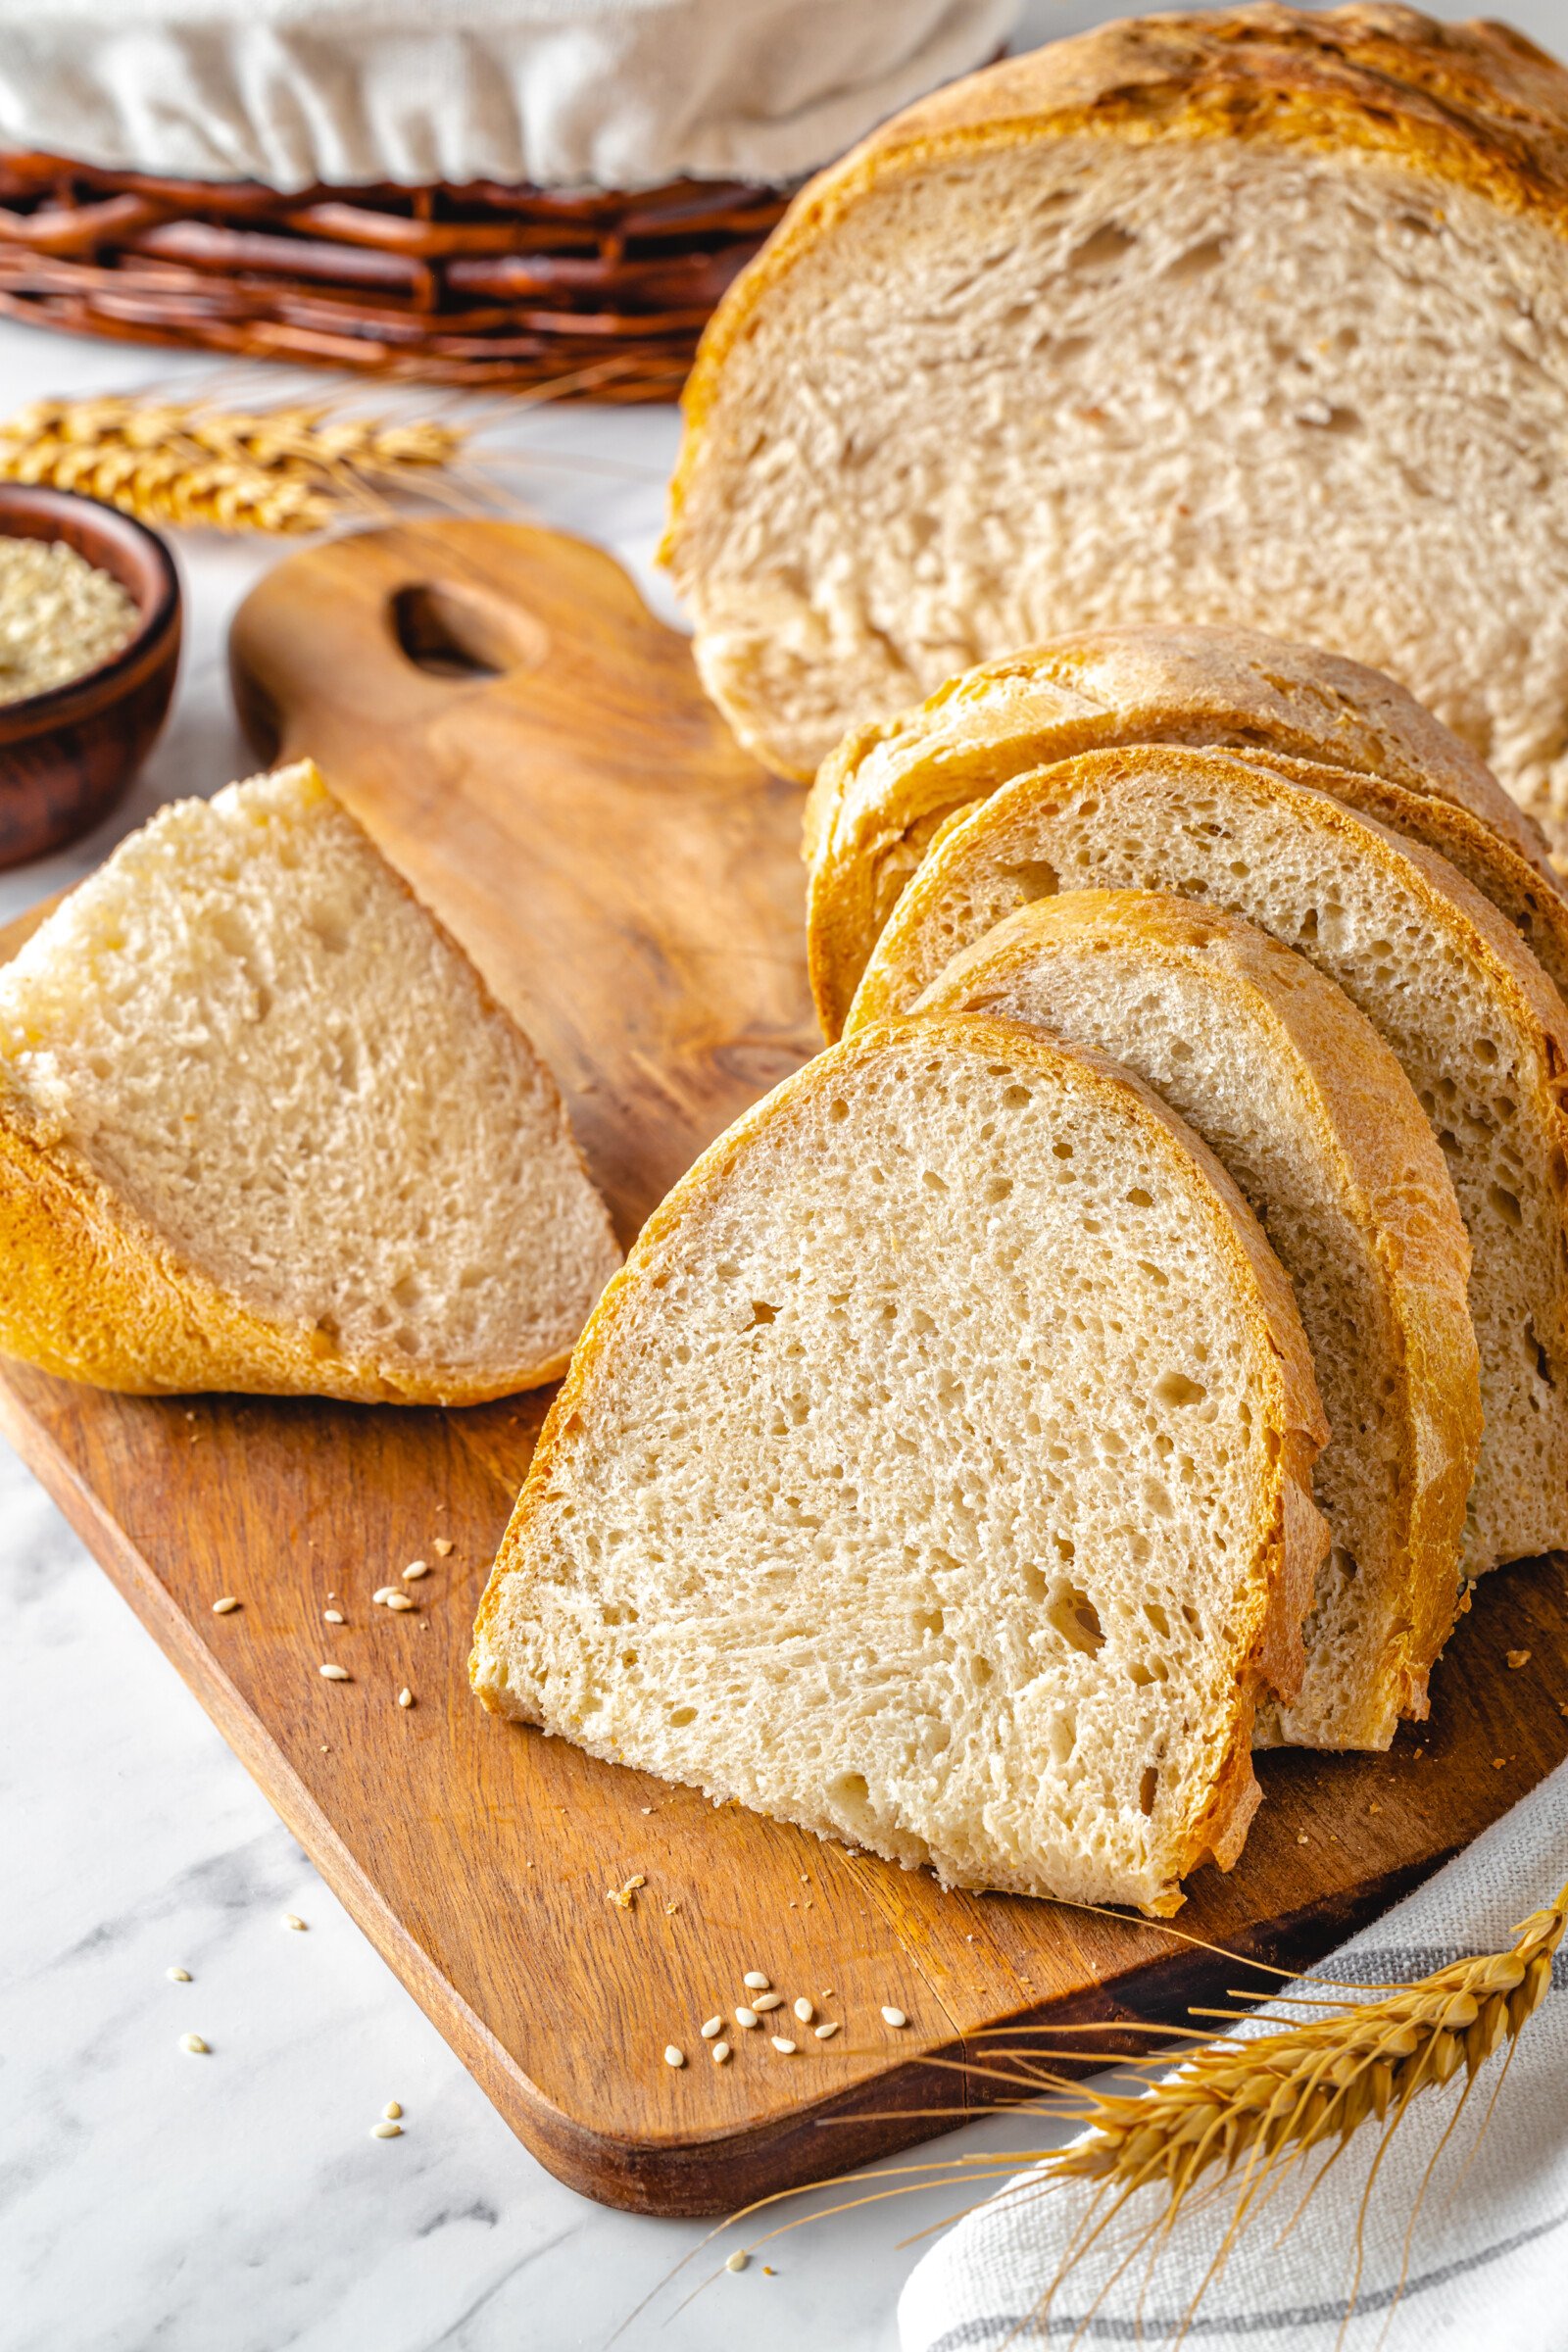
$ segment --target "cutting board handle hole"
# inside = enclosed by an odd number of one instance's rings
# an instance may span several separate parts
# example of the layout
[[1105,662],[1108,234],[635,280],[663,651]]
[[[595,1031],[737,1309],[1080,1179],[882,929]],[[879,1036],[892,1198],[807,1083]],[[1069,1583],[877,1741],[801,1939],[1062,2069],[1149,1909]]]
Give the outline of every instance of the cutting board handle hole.
[[426,582],[408,584],[389,599],[388,616],[392,632],[406,659],[428,674],[446,679],[479,683],[507,673],[541,666],[549,655],[549,635],[532,615],[466,588]]

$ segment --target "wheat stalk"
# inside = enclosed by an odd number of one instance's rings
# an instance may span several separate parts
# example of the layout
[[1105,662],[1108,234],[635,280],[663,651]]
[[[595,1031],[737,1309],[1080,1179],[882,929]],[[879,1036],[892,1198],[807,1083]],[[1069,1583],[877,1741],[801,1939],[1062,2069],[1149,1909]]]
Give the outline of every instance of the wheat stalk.
[[348,513],[386,513],[386,490],[409,482],[432,490],[466,454],[467,428],[433,417],[337,416],[326,404],[230,411],[205,402],[146,401],[117,396],[33,402],[0,425],[0,479],[83,492],[150,522],[288,535],[321,530]]
[[1094,2094],[1082,2110],[1089,2133],[1046,2161],[1052,2174],[1111,2181],[1128,2193],[1161,2182],[1177,2206],[1206,2171],[1232,2172],[1253,2150],[1268,2160],[1345,2142],[1370,2116],[1393,2131],[1417,2093],[1449,2082],[1462,2064],[1470,2081],[1504,2039],[1514,2039],[1550,1985],[1552,1958],[1568,1926],[1568,1885],[1553,1904],[1520,1924],[1514,1944],[1505,1952],[1458,1961],[1376,2000],[1325,2001],[1314,1995],[1288,1996],[1328,2013],[1250,2039],[1211,2042],[1175,2073],[1138,2095]]
[[[1083,2181],[1097,2192],[1032,2320],[1042,2320],[1059,2287],[1134,2197],[1147,2188],[1165,2190],[1162,2206],[1100,2291],[1078,2333],[1131,2261],[1165,2237],[1200,2184],[1215,2193],[1233,2179],[1236,2199],[1218,2249],[1180,2326],[1185,2332],[1246,2222],[1302,2162],[1326,2157],[1290,2227],[1354,2134],[1375,2118],[1382,2133],[1363,2193],[1345,2328],[1353,2314],[1366,2208],[1388,2146],[1416,2097],[1466,2073],[1466,2089],[1428,2168],[1429,2178],[1480,2070],[1504,2042],[1511,2049],[1550,1985],[1553,1957],[1568,1930],[1567,1884],[1550,1905],[1520,1923],[1508,1950],[1454,1962],[1407,1985],[1352,1986],[1308,1977],[1275,1999],[1324,2014],[1243,2039],[1150,2023],[1142,2031],[1198,2045],[1185,2062],[1135,2095],[1090,2091],[1041,2059],[1038,2040],[1016,2044],[1017,2028],[976,2037],[988,2043],[985,2061],[930,2059],[925,2062],[1023,2094],[990,2103],[1017,2113],[1049,2090],[1069,2090],[1079,2104],[1055,2109],[1089,2128],[1065,2148],[1002,2150],[835,2177],[816,2188],[855,2187],[854,2196],[769,2230],[753,2248],[805,2225],[925,2189],[1027,2173],[1010,2196],[1018,2202]],[[1166,2054],[1135,2056],[1072,2044],[1074,2068],[1100,2063],[1151,2074],[1170,2067]],[[719,2227],[725,2230],[808,2191],[786,2190],[754,2201]],[[1162,1932],[1207,1949],[1217,1948],[1162,1923]],[[969,2106],[922,2111],[969,2121]],[[1406,2261],[1419,2210],[1418,2197],[1404,2231]],[[974,2208],[968,2204],[931,2227],[940,2230]],[[1076,2034],[1096,2028],[1026,2028]],[[1194,2010],[1194,2016],[1251,2014]]]

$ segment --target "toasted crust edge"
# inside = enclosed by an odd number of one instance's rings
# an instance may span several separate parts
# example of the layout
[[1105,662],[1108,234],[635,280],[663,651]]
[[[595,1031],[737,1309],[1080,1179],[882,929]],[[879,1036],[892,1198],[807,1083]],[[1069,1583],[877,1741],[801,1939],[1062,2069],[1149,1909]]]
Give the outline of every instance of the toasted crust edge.
[[[1237,1653],[1232,1723],[1205,1807],[1194,1823],[1172,1878],[1142,1907],[1165,1917],[1183,1901],[1178,1882],[1210,1855],[1227,1870],[1238,1856],[1259,1795],[1250,1761],[1252,1725],[1259,1689],[1289,1692],[1298,1685],[1302,1664],[1300,1631],[1329,1534],[1311,1497],[1311,1463],[1329,1436],[1308,1350],[1288,1280],[1241,1195],[1206,1146],[1151,1091],[1103,1056],[1060,1046],[1025,1024],[965,1015],[876,1025],[818,1055],[773,1090],[713,1143],[655,1210],[594,1309],[549,1411],[480,1601],[469,1659],[470,1687],[489,1712],[538,1720],[508,1701],[499,1622],[508,1582],[528,1573],[523,1550],[595,1379],[664,1243],[677,1232],[687,1209],[721,1189],[757,1134],[804,1094],[824,1091],[862,1058],[906,1046],[916,1026],[970,1054],[1011,1058],[1054,1075],[1062,1068],[1135,1109],[1183,1172],[1189,1198],[1253,1296],[1252,1323],[1275,1387],[1279,1453],[1273,1520],[1259,1541],[1253,1573],[1253,1603]],[[580,1740],[589,1752],[619,1761],[611,1748]],[[906,1856],[877,1848],[889,1859],[908,1865]]]

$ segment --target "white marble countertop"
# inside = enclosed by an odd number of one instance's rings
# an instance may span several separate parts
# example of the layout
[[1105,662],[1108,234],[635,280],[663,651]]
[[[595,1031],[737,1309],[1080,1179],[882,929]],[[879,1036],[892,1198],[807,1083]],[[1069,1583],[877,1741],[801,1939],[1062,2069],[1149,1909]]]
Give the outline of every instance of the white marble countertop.
[[[3,2352],[595,2352],[703,2236],[700,2229],[610,2213],[558,2184],[523,2149],[332,1896],[162,1655],[31,1478],[0,1444],[0,1721],[8,1898],[0,1910],[0,2339]],[[835,2219],[792,2235],[670,2319],[712,2257],[696,2265],[618,2339],[625,2346],[760,2352],[882,2352],[896,2344],[894,2302],[914,2255],[900,2242],[968,2200],[949,2189]],[[215,789],[254,765],[229,707],[223,648],[232,608],[278,553],[277,546],[185,534],[175,539],[187,599],[187,647],[172,721],[129,799],[106,825],[64,857],[0,876],[0,921],[98,862],[116,838],[167,798]],[[649,567],[677,432],[673,412],[571,409],[518,417],[506,437],[540,461],[514,478],[538,519],[604,541],[667,612]],[[0,415],[34,395],[203,377],[204,365],[0,326]],[[390,2098],[405,2107],[404,2137],[376,2142],[368,2129]],[[1038,2144],[1039,2123],[982,2127],[986,2143]],[[189,2029],[212,2045],[204,2059],[178,2049]],[[285,1910],[309,1922],[304,1936],[280,1928]],[[274,370],[266,389],[281,397],[292,379]]]

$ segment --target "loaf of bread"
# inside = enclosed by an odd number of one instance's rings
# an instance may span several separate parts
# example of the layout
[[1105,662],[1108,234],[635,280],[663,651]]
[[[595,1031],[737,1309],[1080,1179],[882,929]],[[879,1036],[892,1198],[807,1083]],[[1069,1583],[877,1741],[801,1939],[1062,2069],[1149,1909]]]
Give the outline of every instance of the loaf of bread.
[[883,932],[851,1009],[850,1030],[910,1009],[951,959],[1019,906],[1067,887],[1166,890],[1242,915],[1294,948],[1339,984],[1381,1033],[1405,1070],[1444,1150],[1473,1250],[1470,1304],[1479,1348],[1485,1426],[1462,1559],[1469,1573],[1568,1544],[1568,1010],[1517,934],[1442,858],[1337,801],[1230,753],[1151,747],[1091,754],[1016,778],[959,819],[927,856]]
[[1293,1284],[1331,1432],[1313,1479],[1332,1541],[1305,1629],[1306,1670],[1299,1694],[1259,1729],[1299,1745],[1386,1748],[1401,1717],[1425,1717],[1428,1673],[1451,1628],[1461,1589],[1457,1563],[1482,1426],[1477,1350],[1465,1295],[1471,1252],[1442,1152],[1397,1060],[1341,988],[1263,931],[1202,905],[1154,893],[1081,890],[1024,906],[956,958],[917,1002],[922,1013],[974,1011],[1038,1024],[1068,1045],[1096,1048],[1145,1081],[1205,1140],[1250,1201]]
[[1174,1909],[1181,1878],[1206,1856],[1233,1861],[1257,1795],[1250,1759],[1254,1700],[1298,1686],[1301,1621],[1327,1537],[1310,1497],[1311,1463],[1326,1432],[1289,1283],[1233,1182],[1177,1117],[1126,1073],[1013,1023],[969,1015],[870,1030],[820,1055],[721,1137],[655,1214],[594,1313],[546,1426],[479,1613],[470,1672],[483,1703],[588,1748],[967,1886]]
[[1126,20],[1000,64],[907,109],[809,185],[711,321],[692,380],[665,556],[695,619],[702,675],[742,738],[778,771],[808,779],[847,728],[896,711],[960,669],[1071,628],[1161,620],[1246,622],[1358,656],[1399,679],[1562,834],[1568,815],[1568,74],[1506,25],[1444,24],[1395,5],[1302,11],[1270,6]]
[[154,1393],[224,1389],[400,1402],[464,1402],[530,1386],[559,1374],[618,1254],[604,1206],[582,1167],[553,1078],[458,949],[306,763],[162,811],[67,899],[0,975],[0,1348],[56,1373],[112,1388]]
[[1309,763],[1323,772],[1301,775],[1447,857],[1520,930],[1560,991],[1568,991],[1568,906],[1534,822],[1517,810],[1480,760],[1389,678],[1354,662],[1248,630],[1224,627],[1148,626],[1086,631],[994,662],[950,681],[923,705],[853,732],[823,764],[808,803],[808,954],[813,992],[826,1035],[837,1037],[876,937],[938,828],[1020,772],[1089,750],[1159,742],[1236,749],[1285,764]]

